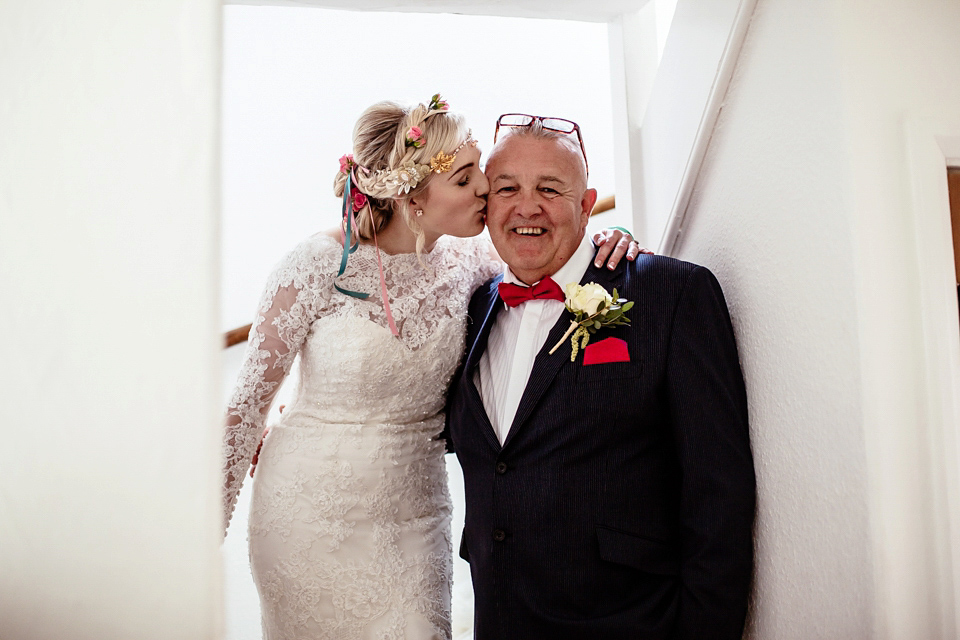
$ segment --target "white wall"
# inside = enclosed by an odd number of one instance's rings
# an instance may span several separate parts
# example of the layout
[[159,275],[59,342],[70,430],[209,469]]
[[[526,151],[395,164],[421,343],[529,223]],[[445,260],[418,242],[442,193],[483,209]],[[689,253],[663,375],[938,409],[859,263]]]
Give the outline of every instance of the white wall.
[[935,451],[924,391],[925,343],[919,287],[925,248],[916,231],[917,215],[947,215],[947,211],[919,211],[914,207],[910,123],[918,120],[960,132],[960,5],[933,0],[841,1],[760,0],[686,217],[675,255],[711,267],[724,286],[736,329],[751,406],[751,429],[758,476],[757,569],[749,637],[808,640],[812,638],[956,638],[950,553],[959,533],[944,528],[944,512],[958,505],[934,504],[933,496],[942,493],[930,471],[944,455],[956,462],[956,451]]
[[[878,609],[891,637],[956,637],[957,586],[947,581],[950,559],[937,539],[945,531],[938,521],[944,506],[931,502],[945,479],[931,475],[943,452],[931,450],[942,427],[957,431],[956,413],[947,425],[938,423],[925,404],[925,357],[957,359],[956,324],[951,323],[948,353],[925,353],[924,344],[932,339],[922,321],[928,310],[920,296],[921,283],[934,276],[924,257],[933,250],[930,239],[917,234],[929,216],[948,216],[947,210],[921,210],[915,206],[913,179],[918,168],[912,149],[915,128],[929,124],[935,133],[960,133],[960,4],[932,0],[838,3],[838,26],[846,35],[844,81],[847,91],[849,144],[853,155],[854,206],[850,216],[854,233],[863,381],[865,435],[871,467],[878,567]],[[951,303],[954,299],[952,264],[940,264],[942,291]],[[949,533],[956,554],[960,529]],[[958,459],[954,450],[949,461],[955,469]],[[956,513],[957,503],[948,506]]]
[[[655,86],[661,61],[675,15],[677,0],[656,0],[623,12],[608,23],[609,33],[614,126],[617,133],[615,140],[615,173],[618,210],[630,213],[630,227],[640,244],[653,248],[660,240],[658,235],[649,233],[649,224],[655,224],[648,212],[649,188],[643,183],[648,173],[643,167],[644,141],[641,135],[646,112]],[[692,45],[688,41],[675,46],[685,59],[693,58],[701,68],[703,59],[710,56],[709,45],[703,41],[702,30]],[[678,77],[688,89],[683,96],[684,108],[691,112],[696,109],[696,100],[691,100],[689,89],[690,79],[686,73],[673,71],[666,75],[676,86]],[[682,127],[675,104],[662,110],[670,121]],[[667,159],[655,152],[658,167]],[[679,145],[664,145],[676,152],[683,152]],[[665,103],[664,91],[660,91],[657,97]],[[709,96],[710,83],[701,92]],[[681,173],[684,162],[680,160],[671,164],[679,164]],[[726,39],[727,29],[722,29],[722,39]],[[690,138],[697,137],[695,127]]]
[[5,640],[203,639],[217,637],[220,629],[219,496],[219,433],[217,324],[217,172],[219,4],[211,0],[154,2],[5,0],[0,3],[0,285],[4,367],[0,377],[2,471],[0,475],[0,636]]

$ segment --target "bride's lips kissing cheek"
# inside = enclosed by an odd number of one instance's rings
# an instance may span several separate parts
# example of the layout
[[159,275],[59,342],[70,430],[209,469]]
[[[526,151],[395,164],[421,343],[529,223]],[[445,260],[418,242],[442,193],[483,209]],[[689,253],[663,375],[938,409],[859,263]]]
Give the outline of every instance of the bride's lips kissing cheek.
[[450,171],[435,178],[424,193],[410,200],[410,209],[422,211],[415,220],[426,233],[429,245],[441,235],[469,237],[482,232],[487,206],[488,181],[480,167],[480,150],[468,145],[458,153]]

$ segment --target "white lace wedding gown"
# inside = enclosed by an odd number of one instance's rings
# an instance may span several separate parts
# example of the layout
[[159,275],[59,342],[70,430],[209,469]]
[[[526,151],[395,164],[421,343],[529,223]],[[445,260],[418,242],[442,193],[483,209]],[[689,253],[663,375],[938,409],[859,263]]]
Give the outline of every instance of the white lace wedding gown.
[[500,269],[479,239],[442,238],[420,263],[415,254],[382,255],[390,300],[400,337],[390,334],[381,301],[375,249],[361,245],[337,282],[341,287],[372,294],[365,301],[346,296],[332,287],[342,250],[336,240],[318,233],[297,247],[275,270],[261,302],[236,390],[229,406],[225,446],[227,472],[224,495],[227,522],[264,427],[266,411],[297,354],[301,357],[297,395],[264,442],[255,476],[249,526],[251,566],[261,599],[264,639],[442,639],[450,637],[451,554],[450,509],[441,433],[446,389],[463,351],[467,304],[474,289]]

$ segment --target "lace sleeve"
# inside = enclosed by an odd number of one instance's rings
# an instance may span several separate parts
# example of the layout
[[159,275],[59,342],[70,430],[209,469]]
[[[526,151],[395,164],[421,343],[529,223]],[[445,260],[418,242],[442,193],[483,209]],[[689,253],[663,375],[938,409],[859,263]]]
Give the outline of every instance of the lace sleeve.
[[320,282],[325,274],[333,274],[324,261],[317,259],[314,243],[309,241],[296,249],[276,268],[267,285],[252,327],[238,381],[228,406],[224,442],[224,483],[223,488],[224,532],[229,524],[242,483],[261,437],[269,408],[304,341],[315,318],[325,311],[324,296],[317,294],[325,290]]

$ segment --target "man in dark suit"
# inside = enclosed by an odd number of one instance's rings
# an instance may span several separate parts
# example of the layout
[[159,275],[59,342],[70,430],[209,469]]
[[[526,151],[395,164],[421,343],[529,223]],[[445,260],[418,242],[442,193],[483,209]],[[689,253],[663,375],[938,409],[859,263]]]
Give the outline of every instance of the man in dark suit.
[[[729,316],[718,282],[706,268],[664,257],[643,255],[612,270],[592,264],[593,248],[584,230],[597,193],[587,187],[586,159],[575,124],[531,117],[515,120],[490,155],[485,171],[490,183],[486,226],[509,270],[477,291],[470,304],[466,359],[451,388],[447,425],[465,477],[466,519],[461,555],[470,562],[476,602],[475,631],[478,640],[635,639],[734,639],[742,636],[751,574],[755,479],[748,437],[746,396]],[[557,292],[571,283],[596,283],[633,303],[627,326],[602,327],[571,362],[571,342],[563,337],[573,318]]]

